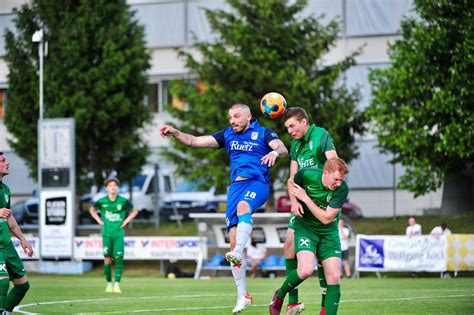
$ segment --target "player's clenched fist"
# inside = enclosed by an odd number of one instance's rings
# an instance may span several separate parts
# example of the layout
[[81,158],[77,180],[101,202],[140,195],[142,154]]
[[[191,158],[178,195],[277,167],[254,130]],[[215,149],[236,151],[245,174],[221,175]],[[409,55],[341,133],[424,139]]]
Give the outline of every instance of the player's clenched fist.
[[160,128],[160,134],[162,137],[171,136],[175,134],[177,130],[171,126],[169,125],[165,125]]

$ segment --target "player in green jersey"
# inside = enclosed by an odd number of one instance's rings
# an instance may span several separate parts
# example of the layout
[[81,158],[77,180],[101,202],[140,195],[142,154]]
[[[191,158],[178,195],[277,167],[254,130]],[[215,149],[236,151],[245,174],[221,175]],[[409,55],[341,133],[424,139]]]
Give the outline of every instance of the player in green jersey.
[[[137,216],[138,212],[128,200],[118,194],[118,188],[120,184],[119,180],[115,178],[110,178],[105,181],[107,196],[101,198],[90,208],[89,212],[98,224],[102,226],[102,240],[104,259],[104,264],[103,268],[105,277],[107,282],[106,292],[110,292],[121,293],[120,285],[123,269],[124,245],[124,227]],[[115,283],[112,282],[112,258],[115,263]],[[97,210],[100,211],[100,217],[97,213]]]
[[[300,107],[291,107],[285,112],[284,121],[288,132],[293,139],[291,143],[288,188],[289,197],[291,202],[291,214],[288,226],[286,240],[284,246],[284,253],[286,260],[286,275],[297,269],[297,263],[294,246],[294,229],[293,224],[295,216],[301,216],[303,213],[303,208],[296,198],[290,192],[293,182],[293,177],[299,169],[306,167],[315,168],[313,167],[322,168],[327,159],[338,157],[331,135],[323,128],[318,127],[314,124],[310,124],[306,111]],[[304,304],[298,301],[298,289],[294,288],[289,294],[289,300],[286,313],[288,315],[293,315],[300,314],[304,309]],[[320,315],[324,315],[324,303],[327,285],[325,278],[324,268],[318,263],[318,273],[322,296]]]
[[[20,240],[22,248],[30,258],[33,254],[33,250],[30,244],[23,234],[11,212],[11,194],[8,186],[2,182],[4,176],[9,175],[9,163],[3,152],[0,152],[0,313],[5,314],[9,314],[21,301],[30,287],[24,266],[11,240],[10,232]],[[9,291],[10,280],[14,283],[13,288]]]
[[340,279],[341,249],[338,228],[338,221],[342,207],[348,196],[349,189],[344,180],[348,172],[346,163],[341,158],[331,158],[324,164],[324,169],[312,168],[303,168],[294,175],[294,182],[290,193],[302,202],[304,211],[303,215],[295,217],[294,221],[295,235],[295,247],[298,263],[297,269],[290,273],[281,287],[275,291],[274,296],[269,308],[271,315],[280,314],[281,309],[285,295],[313,274],[316,255],[324,267],[327,284],[327,289],[325,303],[325,311],[327,315],[337,314],[340,297]]

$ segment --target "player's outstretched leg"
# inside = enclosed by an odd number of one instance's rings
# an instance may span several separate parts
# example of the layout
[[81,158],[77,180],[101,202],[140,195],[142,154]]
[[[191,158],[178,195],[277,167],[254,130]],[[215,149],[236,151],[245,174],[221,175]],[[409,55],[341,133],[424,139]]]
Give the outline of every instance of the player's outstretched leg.
[[231,269],[234,280],[236,285],[237,293],[237,301],[233,311],[234,314],[242,312],[246,307],[253,303],[253,299],[252,298],[247,291],[246,284],[246,278],[247,260],[245,257],[240,264],[236,265],[231,265]]
[[238,222],[236,230],[236,246],[232,251],[225,254],[225,257],[228,262],[234,265],[238,265],[242,262],[243,252],[249,239],[252,232],[252,218],[250,212],[246,212],[238,216]]

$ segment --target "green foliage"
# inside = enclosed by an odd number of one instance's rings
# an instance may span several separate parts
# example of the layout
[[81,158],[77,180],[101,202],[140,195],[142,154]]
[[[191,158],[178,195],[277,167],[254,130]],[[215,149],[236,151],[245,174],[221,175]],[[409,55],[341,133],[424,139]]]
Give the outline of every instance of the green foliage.
[[[284,94],[289,106],[297,106],[305,108],[316,124],[324,127],[332,134],[340,156],[349,162],[357,155],[354,143],[354,135],[363,133],[363,117],[355,108],[360,96],[357,91],[348,91],[340,82],[341,73],[354,64],[355,53],[339,63],[328,66],[322,66],[321,57],[329,51],[337,39],[338,25],[335,20],[323,27],[314,17],[301,17],[307,1],[267,0],[227,0],[232,11],[206,10],[206,15],[216,38],[212,43],[199,43],[195,45],[199,58],[185,50],[181,50],[180,54],[196,79],[205,84],[207,89],[199,91],[193,82],[179,81],[173,85],[173,92],[188,103],[186,112],[169,106],[168,110],[177,120],[178,129],[198,136],[211,134],[228,126],[227,111],[232,104],[245,103],[251,107],[253,116],[259,119],[260,124],[275,131],[288,146],[291,140],[285,129],[282,118],[272,119],[264,118],[259,109],[259,99],[268,92],[273,91]],[[225,150],[198,150],[186,147],[174,140],[171,148],[166,148],[164,155],[179,164],[178,172],[190,178],[206,178],[208,185],[216,184],[222,188],[228,186],[228,158]],[[272,173],[287,179],[288,160],[279,160]]]
[[406,172],[401,178],[400,187],[408,189],[419,196],[439,188],[447,176],[473,169],[474,155],[474,117],[473,113],[474,93],[474,8],[470,1],[427,1],[417,0],[415,4],[419,19],[407,19],[402,24],[402,39],[394,43],[390,48],[391,66],[384,70],[376,70],[371,73],[370,80],[373,86],[374,99],[367,112],[369,118],[375,121],[374,131],[377,135],[381,149],[395,154],[394,162],[400,163],[406,167]]
[[15,138],[9,144],[26,162],[30,168],[30,175],[35,179],[37,174],[37,123],[39,115],[38,94],[38,45],[30,40],[35,30],[43,28],[45,40],[48,44],[48,53],[44,60],[44,118],[74,117],[76,122],[76,169],[78,180],[78,189],[89,186],[86,182],[88,172],[94,172],[94,183],[100,183],[113,170],[117,170],[122,180],[128,180],[136,174],[144,163],[149,152],[147,145],[140,139],[140,129],[152,119],[149,112],[143,105],[142,99],[147,93],[147,78],[146,71],[149,67],[149,53],[145,47],[143,27],[139,26],[125,0],[113,1],[99,0],[73,1],[33,0],[16,11],[16,36],[9,30],[5,35],[7,52],[5,58],[9,68],[8,85],[9,104],[5,117],[5,124]]

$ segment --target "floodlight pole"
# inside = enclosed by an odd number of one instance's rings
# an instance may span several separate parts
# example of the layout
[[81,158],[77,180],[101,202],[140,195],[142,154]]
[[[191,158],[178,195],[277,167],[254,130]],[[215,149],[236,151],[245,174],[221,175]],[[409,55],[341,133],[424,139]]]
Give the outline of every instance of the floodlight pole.
[[32,42],[37,42],[39,43],[38,47],[39,65],[39,121],[41,122],[43,119],[43,63],[44,51],[43,30],[41,29],[35,32],[32,37]]

